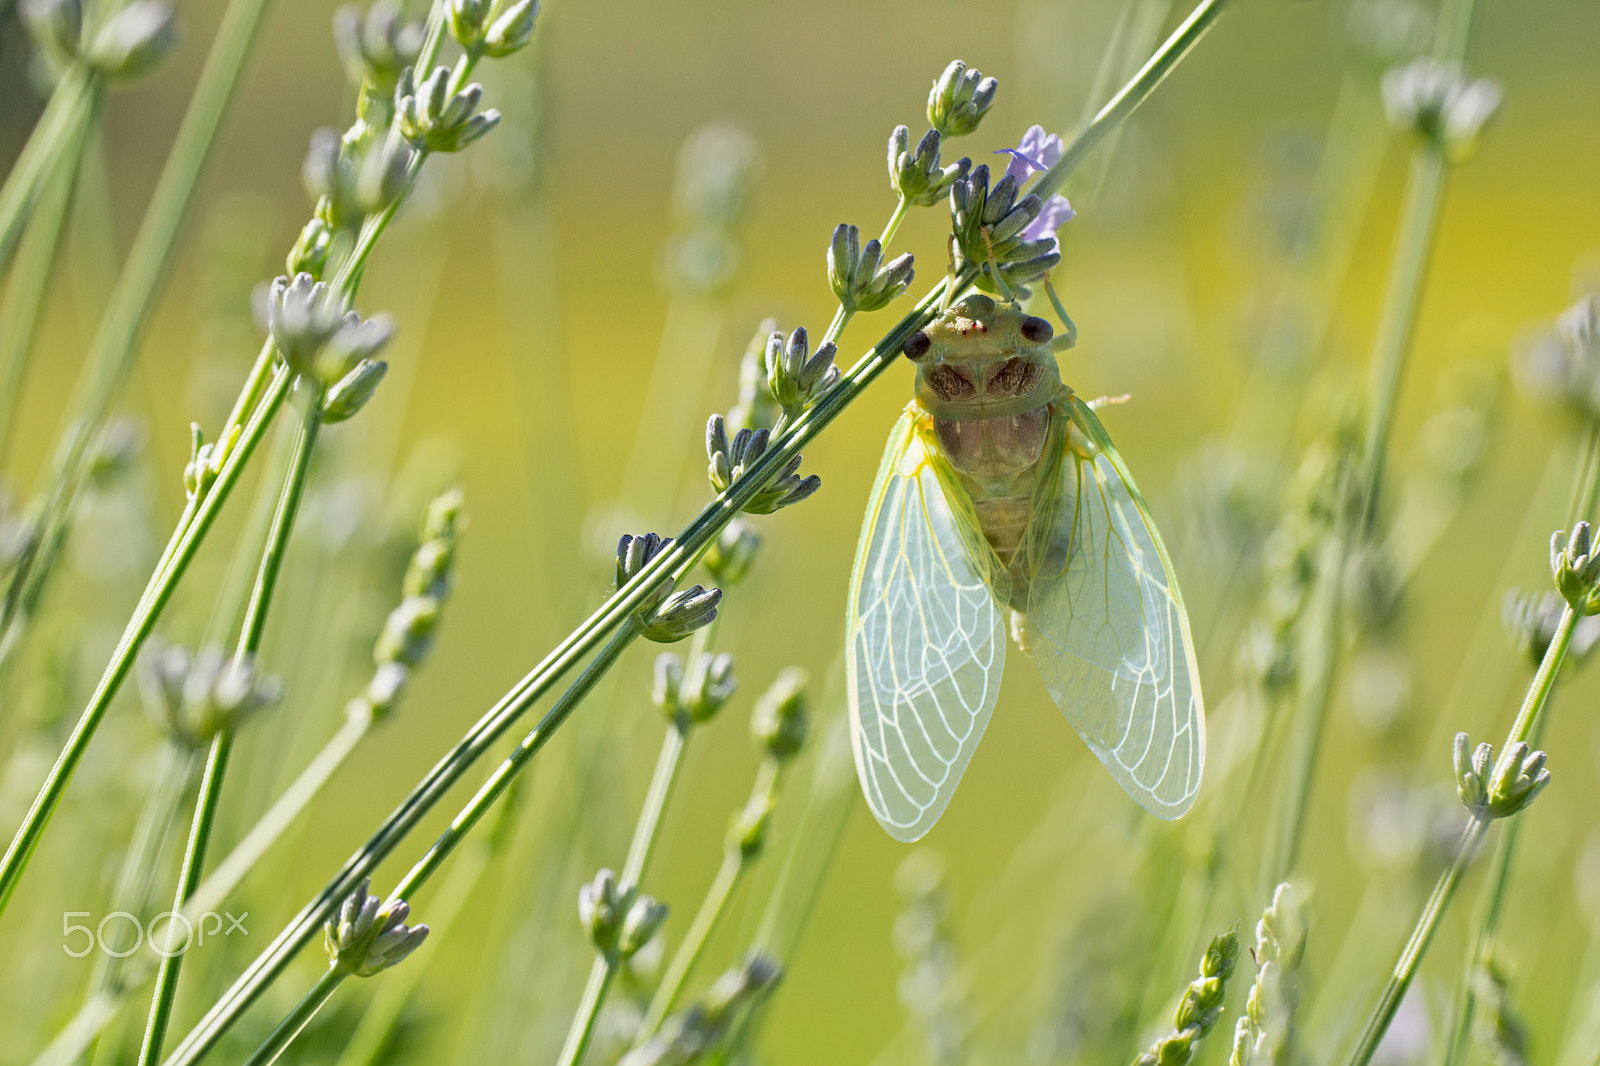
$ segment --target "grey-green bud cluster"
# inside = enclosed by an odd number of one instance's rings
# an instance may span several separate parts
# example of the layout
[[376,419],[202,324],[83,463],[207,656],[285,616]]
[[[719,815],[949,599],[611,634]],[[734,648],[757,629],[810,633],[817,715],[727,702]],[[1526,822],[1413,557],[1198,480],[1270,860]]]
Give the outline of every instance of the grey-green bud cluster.
[[402,600],[388,615],[373,648],[374,673],[364,691],[347,705],[347,715],[381,720],[393,712],[414,670],[424,661],[436,638],[443,605],[453,589],[458,538],[465,524],[463,493],[455,486],[429,501],[425,511],[419,542],[402,579]]
[[1580,520],[1569,534],[1559,530],[1552,534],[1550,550],[1551,569],[1556,589],[1573,609],[1583,615],[1593,615],[1600,612],[1600,553],[1595,552],[1590,525]]
[[905,291],[914,278],[913,257],[908,252],[886,263],[881,262],[882,250],[880,243],[875,237],[862,246],[858,227],[841,223],[834,231],[827,254],[828,277],[832,290],[846,311],[876,311],[886,306]]
[[196,423],[191,423],[191,445],[190,456],[184,471],[184,484],[188,500],[198,502],[205,497],[241,437],[242,426],[235,424],[225,439],[219,442],[206,442],[202,428]]
[[789,667],[783,671],[757,702],[752,718],[752,734],[766,755],[780,762],[788,761],[800,752],[806,739],[808,728],[808,703],[805,691],[808,680],[806,672],[798,667]]
[[891,133],[888,144],[888,169],[891,188],[910,204],[922,207],[933,206],[945,197],[955,182],[966,174],[971,166],[971,159],[964,157],[947,167],[941,167],[940,150],[941,136],[938,130],[930,128],[913,149],[910,145],[908,128],[901,124]]
[[[376,126],[360,120],[345,137],[328,127],[314,131],[302,168],[302,180],[315,205],[314,220],[325,224],[330,241],[333,232],[355,232],[367,217],[382,212],[402,196],[412,180],[416,155],[407,145],[382,134],[387,118],[379,115]],[[326,247],[321,248],[321,260],[325,261]],[[320,275],[321,265],[310,272]]]
[[717,581],[720,587],[727,588],[739,584],[747,577],[761,546],[761,536],[747,520],[735,517],[718,535],[701,561],[707,570]]
[[373,976],[397,964],[421,946],[430,931],[425,923],[408,927],[409,905],[401,899],[385,905],[377,897],[369,895],[370,878],[364,878],[342,902],[338,913],[326,920],[324,945],[332,967],[346,974],[363,977]]
[[[1509,589],[1503,602],[1502,623],[1511,644],[1534,667],[1540,664],[1553,639],[1566,605],[1564,598],[1554,590],[1532,593],[1519,589]],[[1583,665],[1600,639],[1600,616],[1583,616],[1576,621],[1563,664],[1563,669]]]
[[[615,587],[620,590],[654,559],[672,544],[671,538],[664,538],[653,532],[641,535],[625,534],[619,540],[616,555]],[[665,577],[641,604],[638,610],[639,618],[647,618],[665,599],[672,589],[672,580]]]
[[[671,578],[665,576],[635,612],[644,638],[660,643],[671,643],[682,639],[713,620],[722,595],[718,589],[707,589],[700,585],[673,592]],[[625,535],[620,539],[617,551],[616,586],[619,590],[673,542],[650,532],[643,535]]]
[[539,3],[535,0],[516,0],[490,19],[481,46],[485,54],[493,58],[505,58],[520,50],[531,40],[539,10]]
[[493,5],[493,0],[449,0],[446,9],[446,24],[452,37],[465,49],[469,50],[479,46],[486,32]]
[[77,61],[81,43],[83,20],[82,0],[20,0],[18,11],[25,28],[37,47],[62,67]]
[[719,589],[709,589],[697,584],[689,588],[671,592],[645,620],[641,634],[645,638],[657,643],[674,643],[685,638],[714,620],[722,595]]
[[334,13],[333,34],[337,50],[348,77],[357,86],[369,85],[380,93],[391,94],[403,71],[415,62],[424,39],[424,25],[419,21],[404,21],[398,4],[391,0],[376,0],[363,15],[355,6],[342,7]]
[[154,68],[171,50],[177,41],[177,28],[174,13],[170,6],[158,0],[133,0],[107,18],[95,33],[84,58],[91,68],[107,79],[125,79],[139,76]]
[[668,916],[668,907],[647,895],[638,894],[634,888],[623,889],[611,869],[602,869],[593,880],[580,888],[578,902],[579,919],[594,946],[602,954],[624,960],[629,959],[649,943]]
[[768,957],[754,953],[742,965],[724,974],[716,981],[703,1000],[687,1010],[668,1019],[657,1034],[622,1058],[617,1066],[687,1066],[701,1061],[723,1044],[734,1021],[745,1007],[752,1004],[771,989],[783,975],[780,966]]
[[1187,987],[1174,1014],[1174,1030],[1134,1060],[1136,1066],[1185,1066],[1193,1060],[1196,1044],[1213,1028],[1223,1009],[1227,982],[1237,960],[1239,945],[1236,931],[1231,930],[1212,939],[1202,960],[1199,977]]
[[278,703],[283,689],[277,678],[261,674],[253,657],[234,658],[225,654],[220,648],[209,647],[196,654],[176,645],[153,648],[144,660],[151,715],[158,727],[173,741],[192,747],[202,747],[220,733],[235,731],[247,718]]
[[1526,808],[1548,784],[1551,774],[1545,765],[1547,756],[1543,751],[1531,750],[1527,744],[1519,741],[1509,745],[1499,759],[1495,760],[1492,745],[1483,742],[1472,748],[1468,734],[1461,732],[1456,735],[1453,750],[1453,764],[1459,799],[1478,818],[1502,818],[1511,816]]
[[307,272],[290,279],[280,276],[258,293],[257,314],[289,368],[316,392],[324,421],[337,422],[350,417],[371,398],[387,367],[373,358],[392,336],[393,324],[383,314],[364,320],[353,310],[345,310],[342,296],[325,282],[317,281]]
[[[709,462],[708,473],[714,492],[723,493],[761,458],[767,448],[770,437],[768,429],[740,429],[730,443],[723,415],[715,414],[708,419],[706,445]],[[806,499],[820,487],[820,478],[815,475],[801,477],[798,472],[803,456],[796,455],[742,508],[750,514],[768,514]]]
[[1015,289],[1046,274],[1060,262],[1059,243],[1052,237],[1024,238],[1024,230],[1039,216],[1044,204],[1035,193],[1018,198],[1018,183],[1008,174],[990,189],[988,165],[980,165],[953,184],[951,192],[952,222],[960,262],[980,266],[979,287],[993,292],[999,289],[991,274],[997,266],[1007,287]]
[[934,129],[944,136],[962,136],[975,131],[992,105],[998,89],[998,80],[968,69],[961,60],[951,62],[933,85],[927,103],[927,117]]
[[809,342],[806,330],[802,327],[794,330],[786,344],[781,332],[774,331],[768,338],[764,356],[767,384],[773,398],[786,412],[797,412],[836,384],[841,375],[834,361],[838,347],[831,341],[820,346],[814,355],[809,352]]
[[696,723],[709,722],[736,691],[738,684],[734,671],[734,659],[729,653],[708,653],[692,656],[687,663],[675,654],[664,653],[656,659],[652,692],[653,702],[669,720]]
[[453,93],[449,92],[453,74],[450,68],[441,66],[418,85],[414,72],[408,68],[401,76],[395,91],[395,110],[398,129],[411,145],[419,150],[450,153],[460,151],[492,130],[500,122],[500,113],[494,109],[478,113],[483,91],[481,84],[473,83]]
[[1385,73],[1381,84],[1385,110],[1392,127],[1415,135],[1430,143],[1452,160],[1463,160],[1475,149],[1481,130],[1498,109],[1502,99],[1501,86],[1489,79],[1469,79],[1457,66],[1426,57],[1420,57]]

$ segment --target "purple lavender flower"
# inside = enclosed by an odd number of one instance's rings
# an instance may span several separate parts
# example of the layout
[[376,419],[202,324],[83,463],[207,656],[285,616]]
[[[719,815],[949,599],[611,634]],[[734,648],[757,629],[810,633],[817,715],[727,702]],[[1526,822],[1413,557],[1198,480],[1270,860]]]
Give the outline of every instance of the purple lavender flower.
[[[1019,186],[1036,172],[1044,171],[1061,159],[1064,145],[1060,138],[1047,132],[1038,124],[1027,129],[1016,149],[999,149],[996,153],[1012,156],[1005,173],[1016,181]],[[1075,213],[1066,198],[1054,193],[1045,203],[1038,216],[1019,234],[1022,240],[1054,238],[1056,229],[1074,217]]]

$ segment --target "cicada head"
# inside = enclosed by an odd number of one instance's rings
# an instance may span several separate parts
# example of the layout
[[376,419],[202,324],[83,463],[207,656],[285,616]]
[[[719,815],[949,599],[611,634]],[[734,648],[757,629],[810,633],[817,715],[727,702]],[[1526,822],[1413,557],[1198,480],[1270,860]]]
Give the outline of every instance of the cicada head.
[[935,417],[963,421],[1009,418],[1037,408],[1053,399],[1061,386],[1059,371],[1050,343],[1054,331],[1049,322],[1012,305],[1002,305],[986,295],[974,294],[961,299],[927,327],[909,337],[902,350],[917,366],[915,394],[919,403]]

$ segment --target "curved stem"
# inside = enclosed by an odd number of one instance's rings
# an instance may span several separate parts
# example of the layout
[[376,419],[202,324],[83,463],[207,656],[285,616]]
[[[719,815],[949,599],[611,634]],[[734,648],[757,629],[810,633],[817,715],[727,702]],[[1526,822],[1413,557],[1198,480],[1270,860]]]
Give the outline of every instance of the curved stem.
[[897,204],[879,238],[880,248],[886,253],[888,248],[900,225],[909,210],[910,204],[906,197],[900,196]]

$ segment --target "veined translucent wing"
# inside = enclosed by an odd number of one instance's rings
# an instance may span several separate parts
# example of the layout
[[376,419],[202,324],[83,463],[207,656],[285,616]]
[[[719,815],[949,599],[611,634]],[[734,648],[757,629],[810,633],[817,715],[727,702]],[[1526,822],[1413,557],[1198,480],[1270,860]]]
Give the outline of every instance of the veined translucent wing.
[[[983,543],[969,511],[948,497],[934,463],[941,462],[925,445],[909,408],[894,428],[878,472],[855,561],[849,598],[846,649],[853,749],[859,776],[872,814],[892,837],[907,842],[921,838],[942,814],[979,741],[996,702],[1004,664],[1006,636],[1002,610],[992,594],[972,545]],[[975,526],[964,537],[961,522]]]
[[1055,703],[1121,786],[1146,809],[1164,819],[1178,818],[1190,808],[1200,786],[1205,746],[1202,694],[1188,620],[1169,559],[1143,499],[1096,415],[1075,396],[1066,400],[1069,424],[1049,511],[1036,514],[1038,534],[1049,545],[1029,588],[1028,613],[1031,650]]

